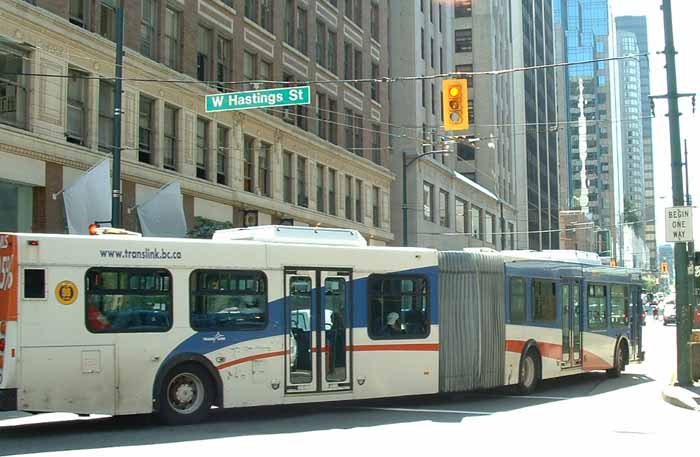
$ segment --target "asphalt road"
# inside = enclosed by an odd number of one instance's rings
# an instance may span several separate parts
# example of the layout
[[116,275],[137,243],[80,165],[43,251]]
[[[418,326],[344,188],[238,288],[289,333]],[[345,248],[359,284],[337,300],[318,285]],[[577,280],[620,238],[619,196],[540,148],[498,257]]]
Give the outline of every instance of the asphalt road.
[[[61,455],[124,455],[128,454],[199,455],[226,455],[253,452],[257,455],[312,456],[437,455],[466,455],[475,452],[502,455],[514,452],[524,455],[610,455],[614,453],[645,455],[666,453],[675,448],[697,452],[698,445],[681,444],[695,439],[700,426],[699,413],[671,406],[661,399],[661,390],[670,381],[675,365],[675,326],[666,327],[650,318],[645,330],[646,362],[632,365],[619,379],[607,379],[604,373],[594,373],[543,383],[535,395],[527,397],[515,396],[504,390],[445,396],[347,404],[217,410],[206,423],[183,427],[161,427],[148,417],[82,418],[65,414],[47,414],[17,417],[0,416],[0,455],[44,454]],[[675,439],[677,433],[687,438]]]

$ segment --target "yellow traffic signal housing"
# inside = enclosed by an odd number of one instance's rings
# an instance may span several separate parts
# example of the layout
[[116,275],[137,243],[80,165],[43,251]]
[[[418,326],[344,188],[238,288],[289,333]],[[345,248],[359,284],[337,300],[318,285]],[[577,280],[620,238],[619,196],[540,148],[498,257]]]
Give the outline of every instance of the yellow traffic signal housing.
[[668,263],[664,261],[664,262],[661,263],[661,272],[664,273],[668,273]]
[[610,266],[613,267],[617,267],[617,261],[614,259],[612,259],[610,263]]
[[444,129],[448,131],[459,130],[465,130],[469,128],[468,104],[468,88],[466,79],[451,79],[443,81],[443,107]]

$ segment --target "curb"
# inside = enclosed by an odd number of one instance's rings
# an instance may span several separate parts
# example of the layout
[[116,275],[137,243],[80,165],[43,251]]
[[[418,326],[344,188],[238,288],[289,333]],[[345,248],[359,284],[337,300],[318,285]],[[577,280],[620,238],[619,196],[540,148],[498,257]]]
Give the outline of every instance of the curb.
[[693,393],[677,386],[668,386],[662,390],[662,396],[663,400],[672,405],[682,408],[695,411],[700,411],[700,405],[694,399]]

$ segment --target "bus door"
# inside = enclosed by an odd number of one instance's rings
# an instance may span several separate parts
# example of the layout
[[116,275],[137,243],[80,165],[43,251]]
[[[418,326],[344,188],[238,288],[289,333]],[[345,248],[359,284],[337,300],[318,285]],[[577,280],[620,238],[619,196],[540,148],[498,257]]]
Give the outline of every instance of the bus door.
[[625,311],[627,312],[631,328],[632,357],[639,358],[642,351],[642,335],[643,315],[643,308],[640,289],[637,287],[630,287],[630,302],[629,309]]
[[351,386],[351,331],[352,327],[350,302],[351,292],[351,270],[286,269],[285,274],[285,302],[287,327],[286,338],[286,393],[350,390]]
[[582,333],[581,318],[581,291],[580,282],[576,280],[565,280],[562,284],[562,356],[561,366],[564,368],[577,367],[582,366]]
[[323,327],[320,331],[321,335],[321,342],[319,346],[323,348],[321,359],[321,369],[322,374],[321,388],[325,391],[350,390],[352,385],[350,381],[352,359],[351,354],[352,340],[351,286],[352,282],[351,271],[321,271],[319,286],[321,309],[321,316],[323,316]]

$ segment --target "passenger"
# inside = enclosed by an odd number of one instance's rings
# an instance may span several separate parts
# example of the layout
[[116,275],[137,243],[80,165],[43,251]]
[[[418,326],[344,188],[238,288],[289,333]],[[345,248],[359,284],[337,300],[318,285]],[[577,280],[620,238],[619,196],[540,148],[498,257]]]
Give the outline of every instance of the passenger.
[[413,303],[411,310],[405,313],[406,332],[412,334],[421,334],[425,332],[427,328],[427,323],[424,314],[418,307],[418,303]]
[[394,336],[403,333],[401,329],[399,314],[395,312],[391,312],[387,314],[386,320],[386,324],[384,328],[384,336]]
[[96,331],[103,331],[111,329],[112,326],[110,322],[107,318],[94,304],[89,304],[87,316],[89,325],[91,330]]

